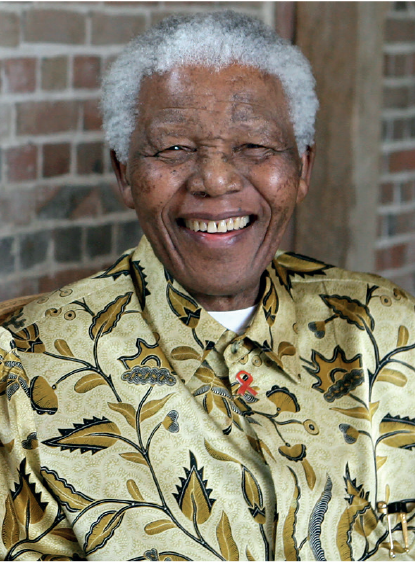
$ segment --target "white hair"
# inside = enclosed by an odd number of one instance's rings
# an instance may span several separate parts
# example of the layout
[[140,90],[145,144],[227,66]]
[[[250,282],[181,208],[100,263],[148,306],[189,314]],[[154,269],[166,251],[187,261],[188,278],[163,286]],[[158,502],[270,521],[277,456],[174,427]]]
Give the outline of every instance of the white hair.
[[259,20],[230,10],[179,16],[175,15],[167,18],[130,42],[111,66],[103,81],[103,95],[101,105],[107,141],[121,162],[126,163],[128,159],[130,137],[136,126],[136,106],[142,78],[156,73],[162,74],[178,66],[197,65],[219,69],[235,63],[253,67],[277,77],[281,82],[287,98],[298,149],[300,156],[313,143],[315,115],[318,108],[318,100],[314,89],[315,81],[308,61],[299,49],[277,35],[274,31]]

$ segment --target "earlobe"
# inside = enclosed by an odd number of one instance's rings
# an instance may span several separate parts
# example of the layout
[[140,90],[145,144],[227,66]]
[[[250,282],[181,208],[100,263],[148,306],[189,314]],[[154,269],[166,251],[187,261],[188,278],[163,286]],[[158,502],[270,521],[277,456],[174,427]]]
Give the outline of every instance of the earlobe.
[[118,159],[114,150],[110,150],[110,154],[112,166],[117,179],[118,186],[123,200],[126,206],[130,208],[134,208],[134,200],[133,202],[131,187],[127,179],[127,165],[120,162]]
[[315,158],[316,148],[315,144],[307,147],[304,153],[301,158],[301,169],[299,185],[297,195],[297,203],[300,203],[306,196],[310,187],[311,177],[313,167]]

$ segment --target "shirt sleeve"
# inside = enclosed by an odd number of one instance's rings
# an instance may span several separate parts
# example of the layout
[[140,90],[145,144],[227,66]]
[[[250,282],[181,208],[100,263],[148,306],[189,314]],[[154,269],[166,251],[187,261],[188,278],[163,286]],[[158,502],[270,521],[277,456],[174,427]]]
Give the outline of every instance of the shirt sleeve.
[[36,413],[32,410],[30,397],[31,393],[30,382],[23,368],[9,332],[0,326],[0,515],[1,534],[0,539],[0,560],[26,559],[61,560],[81,559],[82,552],[61,507],[46,486],[41,474],[41,465],[36,430]]

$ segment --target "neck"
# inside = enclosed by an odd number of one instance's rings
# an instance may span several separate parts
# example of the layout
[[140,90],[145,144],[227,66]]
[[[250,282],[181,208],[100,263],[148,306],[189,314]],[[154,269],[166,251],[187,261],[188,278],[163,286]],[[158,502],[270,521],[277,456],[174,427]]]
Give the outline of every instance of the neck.
[[260,295],[261,284],[258,284],[256,287],[239,293],[235,295],[212,295],[199,293],[192,291],[191,294],[206,311],[228,311],[244,309],[256,305]]

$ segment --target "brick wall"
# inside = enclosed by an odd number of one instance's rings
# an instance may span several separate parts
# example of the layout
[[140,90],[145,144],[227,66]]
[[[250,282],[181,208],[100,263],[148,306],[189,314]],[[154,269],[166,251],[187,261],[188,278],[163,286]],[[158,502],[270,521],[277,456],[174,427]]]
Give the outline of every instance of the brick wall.
[[384,96],[382,122],[383,128],[380,197],[378,212],[378,237],[376,247],[377,272],[393,280],[411,292],[415,294],[415,2],[396,2],[391,4],[391,8],[387,16],[385,31],[384,58]]
[[282,34],[290,36],[293,29],[293,10],[290,2],[167,2],[0,2],[0,300],[21,295],[53,290],[59,286],[96,271],[113,260],[122,251],[136,244],[141,233],[133,211],[126,210],[119,199],[102,133],[98,104],[101,75],[108,64],[130,38],[171,13],[208,10],[229,7],[259,16],[273,26],[276,18]]

